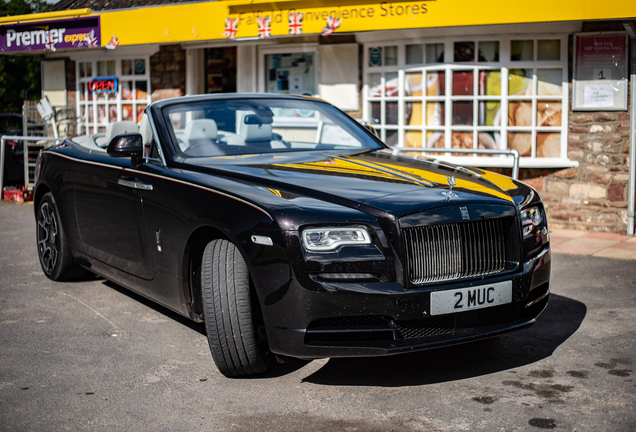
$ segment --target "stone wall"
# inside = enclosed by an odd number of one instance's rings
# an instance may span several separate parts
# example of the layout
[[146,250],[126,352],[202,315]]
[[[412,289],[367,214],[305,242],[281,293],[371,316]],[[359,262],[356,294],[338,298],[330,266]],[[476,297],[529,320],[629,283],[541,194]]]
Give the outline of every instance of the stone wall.
[[186,68],[186,52],[178,45],[162,45],[157,53],[150,58],[152,95],[152,101],[185,95]]

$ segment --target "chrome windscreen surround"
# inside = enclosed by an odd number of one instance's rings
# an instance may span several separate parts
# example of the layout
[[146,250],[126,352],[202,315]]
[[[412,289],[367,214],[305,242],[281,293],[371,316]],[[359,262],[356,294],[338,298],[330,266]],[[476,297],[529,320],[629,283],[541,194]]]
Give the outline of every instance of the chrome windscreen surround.
[[413,285],[455,280],[497,274],[517,267],[519,260],[518,240],[515,240],[514,217],[504,217],[495,219],[417,227],[402,229],[405,248],[408,281]]

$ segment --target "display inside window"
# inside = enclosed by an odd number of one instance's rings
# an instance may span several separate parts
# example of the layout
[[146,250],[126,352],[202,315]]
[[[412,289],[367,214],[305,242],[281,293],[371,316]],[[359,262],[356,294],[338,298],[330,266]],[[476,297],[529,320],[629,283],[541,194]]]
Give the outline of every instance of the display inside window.
[[[397,51],[405,58],[397,60],[399,65],[406,65],[399,76],[399,67],[392,69],[386,65],[386,46],[380,47],[383,68],[379,70],[370,64],[366,68],[366,93],[368,121],[372,123],[389,146],[476,149],[516,149],[523,158],[566,158],[564,140],[567,135],[567,122],[563,116],[567,102],[564,84],[564,73],[567,65],[561,47],[562,39],[497,40],[462,40],[443,43],[406,43]],[[452,48],[453,58],[451,63],[438,64],[447,48]],[[500,49],[503,43],[510,44],[511,49],[503,59]],[[494,157],[486,154],[474,154],[481,157]]]
[[237,91],[237,51],[236,47],[225,47],[223,48],[207,48],[205,51],[205,62],[206,68],[205,72],[206,80],[205,78],[206,93],[228,93]]
[[314,53],[282,53],[280,54],[269,54],[265,55],[265,73],[266,91],[272,93],[292,94],[307,95],[312,96],[316,94],[316,86],[315,57]]

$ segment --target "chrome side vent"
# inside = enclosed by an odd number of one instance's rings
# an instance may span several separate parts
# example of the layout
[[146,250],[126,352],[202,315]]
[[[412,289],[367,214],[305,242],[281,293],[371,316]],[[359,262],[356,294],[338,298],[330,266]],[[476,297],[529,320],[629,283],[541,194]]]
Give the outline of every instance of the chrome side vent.
[[518,252],[511,245],[510,233],[513,217],[454,224],[447,224],[403,229],[410,284],[419,284],[452,280],[495,274],[514,267],[518,261]]

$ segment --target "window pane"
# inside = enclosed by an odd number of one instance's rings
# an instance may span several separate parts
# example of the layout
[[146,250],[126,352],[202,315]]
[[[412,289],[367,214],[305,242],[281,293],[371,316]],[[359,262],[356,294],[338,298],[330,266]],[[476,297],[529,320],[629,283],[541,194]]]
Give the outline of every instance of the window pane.
[[561,138],[560,133],[537,133],[537,146],[536,157],[551,157],[556,158],[560,157],[561,151]]
[[132,121],[133,119],[133,106],[131,105],[123,105],[122,108],[122,120],[125,121]]
[[410,130],[412,131],[406,131],[405,136],[405,146],[408,147],[418,147],[418,148],[423,146],[423,133],[420,131],[414,131]]
[[377,125],[381,123],[381,103],[379,102],[371,102],[371,120],[370,120],[372,124]]
[[[474,148],[473,145],[473,132],[452,132],[452,148],[459,148],[470,149]],[[457,153],[456,156],[469,156],[469,155]]]
[[563,92],[562,88],[563,74],[562,69],[539,69],[537,72],[538,87],[537,92],[538,95],[555,95],[561,96]]
[[109,117],[109,123],[116,122],[117,120],[117,106],[115,105],[111,105],[108,107]]
[[97,64],[97,76],[100,77],[104,77],[107,75],[106,62],[107,61],[98,61]]
[[111,61],[107,61],[106,68],[107,66],[107,74],[108,76],[112,76],[116,75],[116,61],[114,60],[109,60]]
[[398,97],[398,73],[385,73],[385,97]]
[[500,70],[483,70],[479,72],[479,95],[496,96],[501,96],[501,74]]
[[531,138],[531,133],[527,132],[519,132],[515,133],[508,133],[508,143],[509,149],[513,149],[518,151],[521,156],[531,156],[532,143]]
[[98,123],[102,124],[106,124],[108,123],[107,112],[106,106],[101,104],[97,106],[98,118]]
[[427,71],[427,78],[426,82],[427,86],[427,96],[445,96],[445,71]]
[[416,72],[414,73],[406,73],[405,75],[404,96],[422,96],[422,72]]
[[138,105],[137,108],[137,113],[136,122],[139,123],[141,122],[146,106],[145,104],[143,105]]
[[554,126],[556,127],[561,126],[562,112],[562,105],[561,101],[537,101],[537,126],[541,127]]
[[398,102],[386,102],[385,111],[385,124],[397,125],[398,121]]
[[423,106],[422,102],[407,102],[404,104],[405,112],[405,125],[410,126],[418,126],[422,125],[423,115],[422,109]]
[[376,73],[374,74],[369,74],[368,77],[369,97],[380,97],[382,88],[381,87],[381,73]]
[[93,62],[87,62],[85,63],[86,71],[86,77],[91,77],[93,76],[92,63]]
[[452,95],[456,96],[465,95],[473,95],[473,71],[453,71],[453,88]]
[[560,60],[560,40],[538,40],[538,60]]
[[426,63],[444,63],[444,43],[437,43],[435,44],[426,44]]
[[132,75],[133,73],[133,61],[131,60],[122,60],[122,75]]
[[423,63],[423,44],[417,44],[415,45],[406,45],[406,64],[410,65],[411,64],[419,64]]
[[372,47],[368,49],[369,59],[369,66],[375,67],[376,66],[381,66],[382,64],[382,48],[380,47]]
[[396,130],[386,130],[386,137],[385,142],[388,146],[392,147],[397,145],[398,141],[398,131]]
[[445,123],[445,116],[444,118],[445,110],[445,102],[426,102],[426,125],[431,126],[443,126]]
[[481,62],[499,62],[499,41],[486,41],[484,42],[479,42],[479,56],[478,60]]
[[454,62],[475,62],[475,46],[474,42],[454,42]]
[[509,126],[532,126],[532,102],[519,102],[509,101],[509,114],[508,118]]
[[533,73],[532,69],[510,69],[509,74],[509,84],[508,95],[532,95],[532,79]]
[[[445,148],[445,136],[443,132],[434,131],[428,131],[426,134],[427,141],[426,143],[426,147],[431,148]],[[441,155],[444,153],[425,153],[425,155]]]
[[131,81],[120,81],[122,100],[132,100],[133,98],[132,83]]
[[452,102],[452,125],[473,125],[473,102],[464,101],[460,102]]
[[533,49],[534,47],[533,40],[512,40],[511,43],[511,61],[534,61],[534,54]]
[[398,55],[397,50],[397,46],[387,46],[389,47],[385,47],[385,65],[389,66],[392,65],[397,65]]
[[136,91],[135,98],[137,100],[146,100],[148,99],[147,86],[147,82],[145,81],[136,81],[135,84]]
[[85,101],[86,97],[86,84],[82,83],[80,85],[80,101]]
[[500,111],[501,107],[501,103],[497,101],[479,101],[479,113],[478,126],[500,126],[500,119],[501,115]]
[[134,73],[137,75],[141,75],[145,74],[145,60],[143,59],[135,59],[134,62]]
[[[478,148],[483,149],[499,149],[500,145],[500,134],[493,131],[478,132]],[[490,156],[488,155],[480,154],[482,155],[477,156]]]
[[84,62],[80,62],[79,65],[79,71],[80,77],[85,77],[86,75],[85,67],[85,63]]

